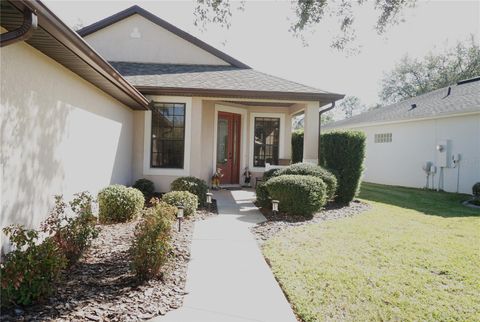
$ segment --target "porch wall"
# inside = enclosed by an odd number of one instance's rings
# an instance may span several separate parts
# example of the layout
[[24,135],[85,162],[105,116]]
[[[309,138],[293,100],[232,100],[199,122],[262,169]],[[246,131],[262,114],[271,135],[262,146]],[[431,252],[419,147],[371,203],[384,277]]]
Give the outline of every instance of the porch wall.
[[[0,186],[1,222],[2,228],[10,224],[22,224],[32,228],[38,227],[48,214],[53,204],[55,194],[63,194],[67,200],[75,193],[87,190],[96,195],[98,190],[112,183],[131,184],[132,172],[132,148],[133,112],[125,106],[50,58],[22,41],[0,49],[1,69],[1,89]],[[2,234],[2,247],[5,251],[9,246],[3,244],[5,240]]]

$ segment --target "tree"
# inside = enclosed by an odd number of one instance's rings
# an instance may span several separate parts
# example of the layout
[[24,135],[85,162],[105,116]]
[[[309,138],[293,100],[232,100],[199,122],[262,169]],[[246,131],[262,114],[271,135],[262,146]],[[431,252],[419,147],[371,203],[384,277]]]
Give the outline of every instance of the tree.
[[[334,0],[290,0],[296,12],[296,18],[292,23],[289,30],[295,35],[301,37],[303,31],[319,24],[326,16],[338,19],[338,34],[334,36],[331,43],[331,47],[340,50],[344,50],[347,45],[356,39],[355,26],[355,17],[354,13],[355,9],[364,5],[370,2],[363,0],[342,0],[338,1]],[[400,23],[403,9],[415,6],[416,0],[374,0],[374,9],[377,13],[377,17],[373,27],[380,36],[385,33],[389,26]],[[232,15],[230,0],[197,0],[197,4],[195,9],[196,25],[200,24],[204,26],[211,22],[220,24],[226,27],[230,27],[230,19]],[[241,1],[239,9],[244,10],[244,1]]]
[[366,108],[361,102],[359,98],[355,96],[347,96],[340,102],[338,108],[342,109],[341,110],[344,114],[345,118],[349,118],[353,116],[354,114],[358,114],[366,110]]
[[459,42],[453,48],[445,49],[441,54],[435,54],[431,53],[422,59],[413,59],[408,56],[404,56],[391,72],[384,74],[381,85],[380,97],[383,103],[388,104],[394,103],[404,99],[420,95],[430,91],[451,85],[461,80],[480,76],[480,48],[476,41],[473,34],[467,42]]

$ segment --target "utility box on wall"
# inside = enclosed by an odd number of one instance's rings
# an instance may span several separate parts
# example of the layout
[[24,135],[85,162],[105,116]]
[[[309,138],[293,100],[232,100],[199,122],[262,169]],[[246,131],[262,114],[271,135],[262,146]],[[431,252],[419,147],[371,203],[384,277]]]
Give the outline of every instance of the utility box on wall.
[[450,163],[451,155],[450,157],[451,151],[450,144],[450,140],[439,140],[437,143],[436,147],[437,153],[437,166],[446,168],[450,167]]

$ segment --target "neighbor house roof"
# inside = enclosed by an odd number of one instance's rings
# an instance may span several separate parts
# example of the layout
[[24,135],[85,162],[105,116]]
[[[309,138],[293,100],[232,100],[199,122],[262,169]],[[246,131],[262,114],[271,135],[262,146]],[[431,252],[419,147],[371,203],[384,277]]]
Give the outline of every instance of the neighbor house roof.
[[8,30],[13,30],[22,25],[24,17],[22,13],[27,8],[36,14],[38,18],[38,27],[26,42],[35,48],[102,90],[131,108],[143,110],[148,109],[148,100],[117,71],[91,48],[80,36],[67,26],[51,11],[40,1],[27,1],[21,0],[9,1],[1,0],[0,22],[1,26]]
[[186,65],[121,62],[110,62],[128,81],[134,85],[144,94],[160,94],[165,93],[183,95],[191,95],[258,98],[279,99],[318,100],[326,103],[343,98],[343,95],[328,92],[260,72],[250,68],[240,68],[232,66],[204,65]]
[[475,78],[463,81],[451,86],[432,91],[397,103],[372,110],[347,119],[328,124],[323,127],[328,128],[332,128],[355,127],[370,124],[376,124],[441,117],[480,112],[480,77]]
[[250,68],[247,65],[208,44],[188,33],[180,29],[166,21],[138,6],[135,5],[124,10],[85,27],[77,31],[80,36],[84,37],[106,27],[131,16],[137,14],[167,30],[179,37],[197,46],[215,56],[234,66],[242,68]]

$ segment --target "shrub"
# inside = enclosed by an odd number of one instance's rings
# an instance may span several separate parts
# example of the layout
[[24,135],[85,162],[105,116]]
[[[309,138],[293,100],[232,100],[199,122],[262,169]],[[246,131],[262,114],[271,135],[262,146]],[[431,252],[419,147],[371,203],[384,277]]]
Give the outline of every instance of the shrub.
[[99,213],[99,218],[102,223],[115,223],[128,221],[136,217],[140,212],[143,207],[145,200],[142,193],[138,190],[134,188],[128,188],[122,185],[112,185],[105,188],[98,193]]
[[299,129],[301,130],[297,130],[292,133],[291,141],[292,147],[292,163],[295,163],[302,162],[303,158],[303,149],[304,137],[304,133],[303,129]]
[[480,182],[475,183],[472,187],[472,194],[476,199],[480,199]]
[[327,199],[331,201],[335,195],[337,187],[337,180],[335,176],[329,171],[317,165],[305,163],[297,163],[283,169],[277,173],[277,176],[284,175],[308,175],[317,177],[321,179],[326,184],[327,194]]
[[161,268],[167,260],[171,249],[170,243],[171,239],[171,230],[172,222],[176,212],[176,208],[163,202],[159,202],[158,199],[153,199],[153,206],[145,210],[142,221],[135,227],[135,235],[130,250],[132,261],[131,268],[139,280],[145,280],[154,277],[159,273]]
[[137,189],[142,192],[146,202],[151,201],[149,200],[153,197],[155,190],[154,183],[151,181],[147,179],[139,179],[134,183],[133,188]]
[[167,193],[162,196],[162,200],[168,204],[176,207],[180,205],[184,207],[184,215],[189,216],[193,214],[196,210],[198,206],[198,197],[195,195],[187,191],[172,191]]
[[256,199],[259,207],[267,208],[271,205],[271,201],[268,192],[266,188],[266,183],[264,182],[259,182],[256,186]]
[[311,176],[299,175],[283,175],[270,179],[266,184],[266,188],[272,199],[279,200],[279,210],[291,214],[303,215],[307,217],[320,210],[326,203],[326,184],[319,178]]
[[35,230],[29,230],[19,225],[13,225],[3,229],[3,231],[11,241],[14,250],[6,254],[3,262],[0,267],[1,285],[1,307],[5,308],[16,305],[29,305],[43,300],[55,289],[55,283],[58,279],[62,270],[66,267],[67,261],[65,257],[58,248],[56,243],[50,238],[45,239],[42,243],[38,243],[38,238],[39,232]]
[[203,180],[195,177],[190,176],[188,177],[181,177],[174,180],[171,184],[171,191],[187,191],[197,196],[198,200],[200,206],[205,206],[206,202],[206,195],[208,191],[208,187],[207,183]]
[[366,137],[363,132],[353,131],[345,132],[332,132],[321,135],[321,145],[320,164],[324,167],[336,173],[338,185],[335,200],[340,203],[348,203],[354,199],[358,192],[361,177],[363,169],[363,163],[365,155],[365,143]]
[[271,178],[277,176],[281,169],[277,169],[275,168],[264,172],[263,177],[262,176],[263,182],[269,181],[268,180]]
[[43,231],[49,233],[52,239],[60,250],[65,256],[68,261],[69,266],[74,264],[81,256],[85,249],[89,247],[93,238],[98,237],[98,229],[95,227],[96,219],[92,211],[92,205],[93,197],[87,192],[75,194],[74,198],[69,204],[70,208],[75,216],[68,216],[65,212],[67,205],[63,200],[62,196],[55,196],[55,206],[50,215],[42,225]]

